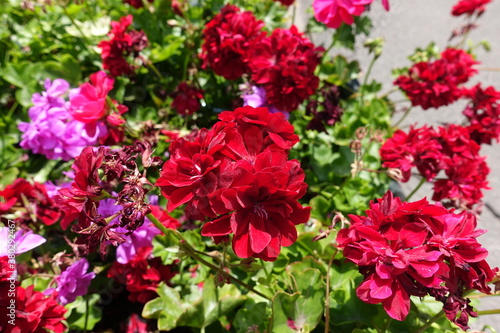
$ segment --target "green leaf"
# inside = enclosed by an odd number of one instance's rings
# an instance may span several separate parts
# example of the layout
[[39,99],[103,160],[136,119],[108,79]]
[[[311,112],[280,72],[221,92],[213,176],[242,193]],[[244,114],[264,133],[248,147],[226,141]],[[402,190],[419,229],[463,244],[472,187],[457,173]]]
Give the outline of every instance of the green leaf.
[[53,79],[61,78],[66,80],[75,86],[78,85],[81,79],[81,72],[80,67],[76,60],[69,54],[65,54],[54,60],[46,61],[43,65],[43,69],[47,77]]
[[154,63],[160,62],[166,60],[172,56],[179,53],[181,51],[181,47],[184,43],[185,37],[181,36],[167,35],[164,40],[164,46],[157,46],[151,50],[150,60]]
[[154,318],[158,319],[158,330],[169,330],[175,328],[177,325],[177,321],[184,311],[181,301],[179,292],[163,283],[161,283],[158,288],[159,297],[150,301],[145,304],[142,314],[143,318]]
[[84,297],[81,296],[77,297],[75,301],[66,305],[66,308],[69,310],[66,314],[67,322],[70,323],[69,329],[73,330],[92,330],[97,323],[101,320],[102,315],[102,311],[100,307],[96,306],[97,302],[101,299],[99,294],[91,294]]
[[244,303],[243,308],[239,309],[234,318],[233,324],[235,327],[238,333],[247,333],[249,330],[249,328],[254,328],[256,332],[263,332],[267,329],[268,323],[268,318],[270,318],[270,307],[265,302],[261,302],[255,303],[255,300],[249,299]]

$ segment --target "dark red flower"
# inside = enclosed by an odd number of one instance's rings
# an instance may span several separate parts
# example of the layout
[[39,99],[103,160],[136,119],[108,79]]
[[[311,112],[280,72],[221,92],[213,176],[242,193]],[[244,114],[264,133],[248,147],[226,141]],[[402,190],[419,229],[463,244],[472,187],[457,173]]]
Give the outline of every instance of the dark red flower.
[[111,26],[112,28],[108,36],[110,40],[101,41],[98,45],[102,50],[101,57],[103,61],[103,68],[109,71],[112,76],[131,75],[135,70],[135,66],[131,65],[127,59],[130,55],[134,60],[138,58],[140,51],[148,46],[148,40],[144,32],[142,31],[131,30],[127,32],[128,28],[132,23],[133,18],[131,14],[126,16],[121,18],[119,22],[115,21],[111,22]]
[[437,174],[441,169],[443,154],[441,144],[437,141],[438,135],[432,128],[424,127],[418,128],[411,127],[408,133],[398,130],[383,145],[380,150],[381,157],[383,162],[383,167],[390,168],[396,168],[401,170],[403,177],[402,181],[407,182],[411,175],[411,170],[414,166],[428,181],[432,181]]
[[480,15],[486,10],[485,6],[492,1],[490,0],[461,0],[455,4],[452,10],[452,16],[458,16],[466,14],[466,15],[470,16],[474,14]]
[[467,89],[465,95],[471,100],[463,112],[469,122],[467,129],[469,132],[472,139],[479,144],[491,144],[493,140],[500,141],[500,92],[495,90],[495,88],[490,86],[484,89],[479,84],[468,90]]
[[[0,331],[7,333],[44,333],[48,331],[58,333],[66,332],[68,328],[65,324],[65,314],[67,310],[55,301],[56,295],[46,296],[42,293],[34,290],[34,286],[32,285],[26,288],[20,286],[16,287],[16,300],[14,313],[15,321],[15,326],[8,322],[9,318],[4,312],[0,319]],[[10,299],[7,291],[2,291],[0,298],[0,306],[5,310],[10,303]]]
[[339,106],[340,98],[340,94],[338,86],[326,83],[317,94],[322,98],[319,100],[313,100],[309,102],[306,108],[306,114],[314,116],[307,126],[307,129],[313,129],[319,132],[326,131],[325,125],[332,126],[337,122],[340,121],[343,111]]
[[[127,3],[133,7],[137,9],[145,7],[144,6],[144,4],[142,0],[123,0],[124,3]],[[148,0],[148,2],[152,3],[154,1],[152,0]]]
[[407,75],[402,75],[395,80],[394,84],[404,91],[414,106],[420,106],[424,109],[428,109],[432,107],[437,108],[451,103],[462,97],[463,92],[459,85],[466,82],[477,71],[471,67],[477,63],[470,55],[459,49],[448,48],[441,53],[441,58],[433,62],[420,62],[412,66],[409,70]]
[[337,241],[346,258],[358,265],[365,279],[357,290],[358,297],[368,303],[374,304],[381,303],[388,314],[394,319],[404,320],[410,310],[410,295],[422,297],[428,294],[443,302],[446,316],[463,328],[467,326],[468,314],[473,315],[472,309],[466,306],[469,302],[462,297],[464,290],[475,289],[485,293],[491,292],[487,283],[493,279],[494,273],[485,260],[487,252],[475,239],[484,232],[475,229],[477,224],[475,216],[466,212],[457,214],[440,206],[429,204],[425,199],[411,203],[405,203],[388,192],[377,203],[371,202],[365,216],[350,215],[351,227],[339,231]]
[[134,258],[126,264],[122,264],[114,262],[107,275],[120,283],[125,285],[130,294],[127,298],[132,302],[138,302],[144,304],[157,297],[157,289],[160,282],[168,282],[176,274],[170,266],[163,265],[160,258],[150,258],[152,247],[141,247],[138,251]]
[[231,5],[226,5],[221,10],[220,14],[215,15],[213,19],[207,23],[203,33],[203,37],[202,52],[200,56],[203,62],[203,67],[209,67],[217,74],[229,80],[235,80],[239,78],[244,74],[249,72],[248,62],[250,61],[248,52],[265,36],[265,32],[261,30],[264,25],[262,21],[257,20],[251,12],[241,12],[238,7]]
[[200,101],[203,97],[203,91],[193,86],[189,85],[185,82],[181,82],[176,89],[173,94],[174,99],[172,103],[172,107],[181,115],[190,115],[199,110],[201,106]]
[[292,5],[295,1],[296,0],[276,0],[274,1],[278,1],[282,4],[286,6],[288,6]]
[[320,80],[313,74],[320,61],[320,56],[323,50],[322,48],[317,48],[293,26],[289,29],[275,29],[270,36],[265,38],[251,49],[250,60],[250,65],[253,81],[265,89],[267,102],[280,110],[289,112],[295,110],[304,100],[315,92]]
[[[4,197],[5,203],[1,203],[0,213],[4,214],[9,212],[15,207],[18,214],[22,216],[16,217],[16,221],[21,222],[41,222],[46,225],[51,225],[57,222],[62,214],[57,207],[54,207],[54,201],[48,196],[46,186],[37,182],[29,183],[26,179],[18,178],[11,184],[7,186],[4,190],[0,191],[0,197]],[[32,221],[32,216],[36,216],[36,220]]]

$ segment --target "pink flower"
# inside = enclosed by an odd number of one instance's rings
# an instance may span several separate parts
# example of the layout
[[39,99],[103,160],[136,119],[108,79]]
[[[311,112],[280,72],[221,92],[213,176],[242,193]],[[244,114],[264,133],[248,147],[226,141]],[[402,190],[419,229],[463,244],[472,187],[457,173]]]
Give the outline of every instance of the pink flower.
[[106,72],[100,71],[90,76],[90,83],[88,82],[81,85],[80,88],[74,89],[70,92],[70,112],[74,119],[84,123],[92,123],[105,117],[108,111],[107,98],[108,93],[113,89],[114,79],[107,76]]
[[[314,14],[317,21],[324,23],[328,27],[338,29],[343,22],[349,25],[353,24],[354,20],[353,16],[359,16],[365,11],[365,5],[371,4],[374,0],[315,0],[313,4]],[[384,7],[388,8],[387,0],[384,0]]]

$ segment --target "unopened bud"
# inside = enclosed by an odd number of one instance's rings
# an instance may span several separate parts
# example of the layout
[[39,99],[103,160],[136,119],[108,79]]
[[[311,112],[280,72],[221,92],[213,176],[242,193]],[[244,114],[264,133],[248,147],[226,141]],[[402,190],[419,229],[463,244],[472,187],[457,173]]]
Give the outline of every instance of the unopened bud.
[[394,180],[398,182],[401,182],[404,178],[401,170],[396,168],[389,168],[386,172],[389,177]]

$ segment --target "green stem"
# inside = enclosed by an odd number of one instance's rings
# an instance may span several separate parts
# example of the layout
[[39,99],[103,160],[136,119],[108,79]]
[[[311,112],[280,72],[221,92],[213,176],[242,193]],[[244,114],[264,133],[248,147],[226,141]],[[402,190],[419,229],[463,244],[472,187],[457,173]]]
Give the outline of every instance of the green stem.
[[160,80],[162,80],[164,79],[163,75],[159,72],[155,65],[150,61],[147,61],[147,65],[149,69],[150,68],[156,75]]
[[395,127],[395,128],[399,126],[402,122],[408,115],[410,112],[412,108],[413,107],[409,107],[405,112],[404,114],[397,123],[392,126]]
[[[220,271],[220,268],[209,262],[204,259],[197,254],[195,249],[189,244],[179,231],[172,229],[166,228],[152,213],[148,213],[147,217],[156,227],[166,235],[173,235],[179,241],[179,245],[185,252],[188,255],[196,261],[206,266],[215,271]],[[233,282],[241,286],[267,300],[272,301],[269,297],[256,290],[251,286],[240,280],[232,275],[228,274],[228,278]]]
[[337,249],[329,260],[326,279],[326,287],[325,308],[325,328],[324,332],[327,333],[329,332],[329,321],[330,317],[329,312],[330,300],[329,296],[330,292],[330,270],[333,263],[333,261],[337,253]]
[[92,45],[93,43],[92,44],[80,27],[69,13],[66,7],[67,6],[63,6],[63,10],[65,14],[80,33],[85,43],[84,42],[84,46],[90,53],[91,51],[88,47],[88,45]]
[[441,310],[425,324],[416,331],[414,332],[417,333],[421,333],[425,332],[427,328],[428,328],[436,321],[442,316],[444,315],[444,312],[445,311]]
[[488,310],[478,311],[478,316],[481,315],[499,314],[500,314],[500,309],[491,309],[493,310]]
[[415,189],[403,200],[407,202],[421,187],[426,181],[426,178],[424,177],[422,177],[419,183],[415,188]]

